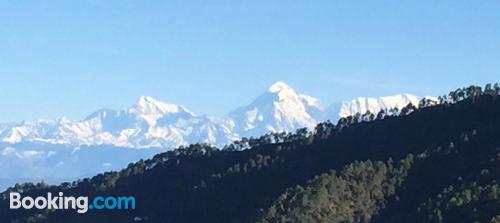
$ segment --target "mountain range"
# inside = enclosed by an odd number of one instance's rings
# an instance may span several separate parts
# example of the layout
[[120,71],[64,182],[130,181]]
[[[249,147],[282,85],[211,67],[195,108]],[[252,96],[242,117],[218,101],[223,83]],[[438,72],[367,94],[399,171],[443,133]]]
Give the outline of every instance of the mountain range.
[[409,94],[403,94],[378,98],[367,98],[361,97],[341,103],[334,103],[325,109],[319,100],[311,96],[299,93],[284,82],[278,81],[249,104],[238,108],[221,117],[194,114],[184,106],[162,102],[153,98],[144,96],[140,97],[134,105],[124,110],[101,109],[91,114],[81,121],[73,122],[64,117],[54,120],[45,120],[27,121],[0,125],[0,141],[10,144],[14,144],[26,142],[35,142],[48,144],[77,146],[84,145],[110,145],[119,147],[140,148],[160,148],[169,149],[194,143],[209,143],[220,147],[242,137],[258,136],[270,132],[291,132],[299,128],[313,128],[317,123],[328,119],[334,122],[341,117],[345,117],[369,111],[375,114],[381,110],[400,109],[411,103],[418,107],[419,97]]
[[[16,184],[0,194],[0,218],[2,222],[21,223],[110,222],[132,223],[183,222],[283,223],[288,222],[342,222],[365,223],[479,222],[500,222],[500,127],[500,87],[487,85],[484,91],[479,86],[471,86],[455,90],[440,98],[441,103],[436,104],[425,100],[418,110],[407,106],[399,112],[395,110],[385,114],[355,116],[341,120],[336,124],[325,122],[319,123],[313,131],[298,131],[294,133],[269,135],[236,142],[222,150],[207,144],[192,144],[175,150],[165,151],[128,164],[123,169],[87,175],[70,183],[70,179],[58,185],[50,185],[44,182]],[[22,197],[35,197],[61,193],[68,197],[133,196],[138,205],[124,205],[122,210],[102,210],[91,207],[85,214],[78,214],[76,206],[69,210],[9,209],[10,192],[22,193]],[[105,162],[108,168],[111,164],[107,159],[118,161],[129,159],[122,151],[151,151],[156,149],[129,149],[114,147],[79,146],[71,151],[73,159],[81,159],[83,164]],[[340,110],[361,112],[365,109],[376,109],[403,100],[413,100],[409,95],[378,99],[357,99]],[[250,110],[252,115],[242,117],[249,130],[262,126],[259,120],[269,120],[269,110],[253,110],[260,107],[260,99],[235,113],[233,117]],[[11,148],[3,151],[11,156],[43,157],[54,162],[65,156],[58,147],[40,154],[32,151],[21,152]],[[277,85],[261,98],[276,96],[274,109],[287,108],[290,96],[281,85]],[[75,171],[65,165],[74,161],[67,160],[53,171],[49,168],[42,171],[55,173]],[[282,119],[272,123],[274,127],[283,127],[300,119]],[[28,168],[25,163],[15,164],[19,166],[18,171]],[[4,162],[0,158],[0,176],[4,171]],[[295,101],[304,103],[299,94]],[[251,142],[240,148],[242,141]],[[158,117],[148,117],[152,123]]]
[[400,109],[411,103],[418,107],[419,97],[407,94],[376,98],[358,98],[324,107],[318,99],[298,92],[284,82],[277,82],[251,102],[220,117],[195,114],[183,106],[161,102],[153,98],[144,96],[139,98],[135,104],[125,110],[100,109],[80,121],[74,122],[67,119],[24,121],[19,123],[0,124],[0,169],[0,190],[18,182],[37,181],[43,180],[50,183],[59,183],[125,167],[129,163],[148,158],[159,152],[173,149],[179,146],[197,143],[207,143],[221,147],[243,137],[257,137],[270,132],[292,132],[299,128],[314,128],[316,124],[329,119],[334,122],[341,118],[369,111],[375,113],[384,110]]

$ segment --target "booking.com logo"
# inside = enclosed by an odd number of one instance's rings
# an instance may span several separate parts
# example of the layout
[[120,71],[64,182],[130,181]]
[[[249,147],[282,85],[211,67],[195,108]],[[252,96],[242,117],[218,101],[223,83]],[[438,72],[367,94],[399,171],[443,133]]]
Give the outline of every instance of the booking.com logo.
[[47,197],[40,196],[35,198],[28,196],[22,197],[20,193],[12,192],[10,195],[10,209],[30,209],[34,208],[38,209],[61,210],[77,210],[77,213],[84,214],[90,209],[103,210],[120,210],[136,209],[136,202],[135,197],[131,196],[126,197],[122,196],[117,197],[115,196],[106,196],[108,197],[98,196],[93,198],[91,203],[89,203],[89,197],[80,196],[82,197],[64,196],[63,192],[59,192],[57,196],[53,196],[52,193],[47,193]]

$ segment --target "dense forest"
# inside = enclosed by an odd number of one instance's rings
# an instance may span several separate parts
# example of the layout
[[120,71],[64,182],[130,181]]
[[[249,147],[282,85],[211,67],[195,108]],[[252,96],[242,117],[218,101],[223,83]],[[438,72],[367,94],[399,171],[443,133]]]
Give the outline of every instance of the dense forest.
[[[0,221],[9,223],[34,222],[54,223],[73,222],[110,222],[115,223],[140,222],[393,222],[500,222],[500,112],[500,86],[488,84],[484,89],[474,86],[458,89],[440,97],[438,101],[422,100],[419,105],[409,105],[400,111],[382,111],[377,114],[363,114],[341,119],[337,123],[323,122],[313,130],[301,129],[294,133],[274,133],[255,138],[245,138],[221,149],[205,144],[196,144],[159,154],[148,160],[141,160],[120,171],[103,173],[94,177],[55,186],[42,183],[35,184],[29,183],[15,185],[0,195]],[[84,196],[127,195],[137,197],[137,210],[91,210],[85,214],[77,214],[72,211],[60,211],[8,210],[8,196],[14,190],[29,196],[33,196],[62,191],[67,195]]]

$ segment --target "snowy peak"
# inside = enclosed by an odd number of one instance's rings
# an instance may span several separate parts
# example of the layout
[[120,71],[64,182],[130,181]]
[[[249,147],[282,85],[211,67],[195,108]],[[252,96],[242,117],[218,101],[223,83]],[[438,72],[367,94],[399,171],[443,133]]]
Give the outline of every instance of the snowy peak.
[[296,95],[296,94],[295,90],[288,85],[281,81],[278,81],[269,87],[268,90],[269,93],[273,93],[279,96],[281,100],[282,97],[283,98],[292,97]]
[[305,108],[310,107],[316,108],[322,110],[322,106],[320,102],[317,98],[303,94],[300,94],[291,87],[285,83],[281,81],[278,81],[269,87],[268,92],[272,93],[278,96],[278,100],[291,100],[295,102],[298,106],[304,106]]
[[359,97],[348,102],[342,103],[340,109],[339,113],[338,113],[340,117],[345,117],[352,116],[358,113],[364,114],[368,111],[375,114],[382,110],[401,109],[411,103],[418,108],[419,102],[418,97],[410,94],[397,94],[399,95],[388,96],[377,98]]
[[293,90],[290,86],[285,83],[281,81],[278,81],[276,82],[269,87],[268,91],[271,92],[279,92],[285,90]]
[[137,101],[128,111],[131,113],[136,113],[140,115],[161,115],[169,113],[176,113],[183,112],[190,113],[187,109],[182,106],[178,105],[161,102],[151,97],[145,96],[141,96]]
[[161,102],[151,97],[141,96],[133,106],[128,109],[128,113],[137,115],[143,119],[147,121],[148,124],[152,126],[156,125],[156,121],[161,118],[165,116],[171,115],[178,116],[180,113],[184,116],[192,116],[194,115],[183,106]]
[[317,114],[321,113],[322,109],[318,100],[313,97],[297,93],[293,88],[281,81],[278,81],[269,87],[267,91],[258,97],[248,105],[239,108],[229,114],[229,117],[234,120],[237,132],[243,136],[258,135],[270,132],[292,131],[298,128],[307,127],[312,127],[319,121],[315,119]]
[[398,94],[400,95],[388,96],[379,98],[379,102],[386,108],[398,108],[400,109],[406,106],[411,103],[415,106],[418,106],[419,102],[419,98],[417,96],[409,94]]

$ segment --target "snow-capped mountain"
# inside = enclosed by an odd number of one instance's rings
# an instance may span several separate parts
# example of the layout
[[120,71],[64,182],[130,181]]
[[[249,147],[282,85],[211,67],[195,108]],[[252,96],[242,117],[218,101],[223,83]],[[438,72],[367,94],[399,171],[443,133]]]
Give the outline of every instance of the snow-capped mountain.
[[378,98],[368,98],[360,97],[347,102],[333,104],[325,110],[318,99],[298,92],[288,85],[280,81],[274,84],[249,104],[236,109],[222,117],[213,117],[202,115],[196,115],[183,106],[161,102],[150,97],[140,97],[130,108],[122,110],[102,109],[93,113],[81,121],[73,122],[65,118],[54,120],[25,121],[20,123],[0,125],[0,141],[12,144],[27,142],[35,142],[52,144],[78,146],[83,145],[110,145],[122,147],[143,148],[151,147],[169,149],[192,143],[203,142],[221,146],[243,137],[257,136],[270,132],[290,132],[303,127],[312,128],[319,122],[324,121],[328,118],[334,123],[338,118],[368,112],[377,113],[381,110],[400,109],[411,103],[418,107],[419,98],[409,94],[403,94]]
[[[187,144],[202,142],[213,144],[220,147],[242,137],[257,136],[270,132],[293,131],[302,127],[312,128],[319,122],[329,119],[334,123],[338,118],[368,112],[376,113],[381,110],[400,109],[411,103],[418,107],[419,97],[407,94],[376,98],[359,98],[345,102],[332,104],[325,110],[318,99],[298,92],[283,82],[277,82],[268,88],[265,92],[249,103],[221,117],[214,117],[195,114],[183,106],[161,102],[150,97],[141,97],[130,107],[122,110],[100,109],[80,121],[74,122],[66,119],[27,121],[16,123],[0,124],[0,166],[4,171],[0,175],[0,190],[17,182],[29,180],[33,181],[48,180],[53,183],[75,179],[105,171],[118,169],[141,158],[147,158],[158,152]],[[429,96],[425,98],[432,101],[438,100]]]
[[65,118],[57,120],[40,120],[33,122],[25,122],[14,124],[1,128],[0,136],[3,142],[15,143],[26,142],[42,142],[54,144],[83,145],[96,145],[105,144],[123,147],[153,147],[174,148],[180,145],[198,142],[204,142],[213,144],[226,143],[233,141],[238,138],[232,134],[231,129],[232,124],[217,119],[204,116],[197,116],[182,106],[160,102],[150,97],[140,97],[138,101],[128,109],[119,111],[108,109],[102,109],[95,112],[83,120],[74,123]]
[[282,82],[277,82],[270,87],[267,91],[258,97],[248,105],[238,108],[229,114],[229,118],[235,122],[235,131],[242,136],[255,136],[270,132],[294,131],[296,129],[305,127],[312,128],[317,124],[324,111],[318,99],[313,97],[297,93],[294,89]]
[[382,110],[390,110],[396,108],[400,110],[405,107],[410,103],[417,107],[418,107],[419,103],[419,99],[417,96],[409,94],[397,94],[399,95],[388,96],[377,98],[359,97],[350,101],[342,103],[342,104],[338,113],[339,117],[346,117],[354,115],[357,113],[364,114],[368,111],[375,114]]

